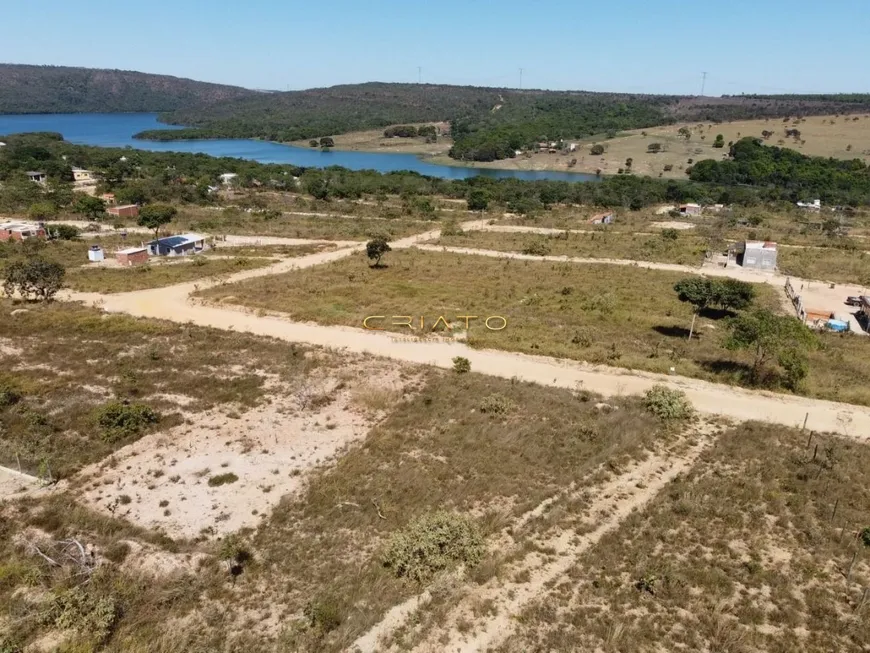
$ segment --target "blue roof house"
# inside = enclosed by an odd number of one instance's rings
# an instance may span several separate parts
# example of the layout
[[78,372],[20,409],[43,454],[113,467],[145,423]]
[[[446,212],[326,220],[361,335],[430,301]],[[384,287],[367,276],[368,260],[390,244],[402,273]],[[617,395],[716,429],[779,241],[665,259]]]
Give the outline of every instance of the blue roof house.
[[206,237],[199,234],[189,233],[164,237],[147,243],[147,247],[150,255],[157,256],[177,256],[197,253],[207,249],[206,241]]

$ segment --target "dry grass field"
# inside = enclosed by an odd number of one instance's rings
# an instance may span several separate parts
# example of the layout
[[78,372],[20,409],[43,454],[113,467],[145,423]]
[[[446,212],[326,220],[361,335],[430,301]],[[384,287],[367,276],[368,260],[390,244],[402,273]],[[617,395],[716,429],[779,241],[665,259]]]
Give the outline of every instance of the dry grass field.
[[[627,169],[626,160],[632,158],[631,173],[668,178],[685,178],[689,160],[720,159],[727,155],[729,142],[748,136],[761,137],[763,131],[775,132],[766,143],[794,149],[806,155],[850,159],[857,158],[870,163],[870,115],[855,116],[813,116],[785,122],[781,119],[738,121],[720,124],[704,123],[684,123],[624,132],[613,138],[602,136],[577,142],[577,151],[570,153],[544,153],[525,154],[515,158],[487,163],[474,163],[478,167],[526,170],[555,170],[590,173],[617,174],[620,169]],[[433,162],[450,165],[462,165],[444,154],[434,158]],[[593,156],[589,150],[595,143],[605,146],[604,155]],[[787,138],[784,132],[786,128],[800,130],[801,139]],[[713,148],[713,142],[718,134],[723,134],[725,148]],[[657,154],[648,153],[650,143],[659,143],[663,149]],[[677,132],[684,127],[692,131],[689,140]],[[569,165],[576,158],[575,166]]]
[[[727,321],[720,316],[702,317],[696,326],[697,338],[687,341],[692,308],[678,301],[672,287],[682,274],[620,266],[504,260],[457,254],[405,250],[388,253],[383,269],[372,269],[363,253],[328,265],[206,290],[198,295],[215,303],[225,300],[256,310],[284,312],[296,320],[362,328],[365,316],[387,316],[374,324],[405,336],[418,337],[421,330],[391,325],[390,316],[414,316],[413,325],[423,315],[427,332],[441,315],[454,324],[453,337],[464,337],[474,346],[558,357],[663,373],[673,368],[676,374],[739,385],[746,376],[750,354],[723,350]],[[827,334],[822,340],[823,347],[810,355],[810,373],[803,391],[811,396],[870,405],[870,395],[858,379],[870,379],[870,372],[863,360],[868,340]],[[488,330],[478,319],[465,334],[461,315],[504,316],[508,326],[502,330]],[[757,304],[781,311],[784,301],[773,287],[759,284]]]
[[689,472],[674,480],[645,510],[636,512],[574,563],[569,573],[517,618],[517,633],[499,648],[499,652],[597,650],[631,653],[655,650],[727,651],[732,653],[865,651],[870,633],[870,603],[865,592],[870,583],[868,549],[867,512],[870,507],[870,447],[832,436],[809,438],[806,433],[749,423],[722,435]]
[[391,219],[364,217],[352,215],[304,215],[284,214],[276,217],[261,211],[249,213],[234,208],[224,209],[206,209],[194,207],[184,207],[171,225],[176,231],[189,230],[200,231],[215,235],[251,235],[330,240],[366,240],[375,234],[384,233],[391,238],[400,238],[427,230],[427,223],[413,219],[398,217]]
[[125,268],[117,267],[79,267],[68,269],[65,279],[65,285],[73,290],[84,292],[115,293],[157,288],[208,278],[224,277],[232,274],[265,266],[272,261],[264,258],[235,257],[218,259],[213,257],[198,256],[194,258],[175,261],[158,261],[138,266]]
[[[452,140],[448,137],[439,137],[436,143],[426,143],[426,138],[384,138],[384,130],[368,130],[366,131],[351,132],[333,136],[335,144],[334,150],[375,152],[386,153],[390,152],[425,155],[442,154],[447,152],[452,145]],[[299,147],[310,148],[310,140],[303,140],[289,143]],[[445,123],[434,123],[442,131],[449,131],[449,125]],[[425,126],[433,123],[407,123],[416,126]]]
[[608,258],[658,262],[694,266],[700,265],[707,250],[707,239],[684,233],[664,232],[645,234],[627,234],[606,230],[602,230],[595,233],[574,233],[544,234],[472,231],[460,235],[442,236],[433,243],[450,247],[461,247],[531,254],[591,258]]
[[[411,582],[400,568],[383,564],[392,541],[417,519],[443,511],[468,521],[483,547],[471,582],[482,583],[498,574],[504,562],[499,553],[502,529],[571,485],[595,482],[603,465],[628,464],[672,437],[671,429],[648,413],[638,399],[613,400],[605,409],[592,396],[468,374],[400,371],[394,386],[372,385],[369,372],[381,379],[386,371],[375,361],[351,361],[281,343],[235,334],[100,314],[94,310],[59,306],[33,308],[3,324],[4,387],[21,394],[0,412],[8,446],[2,457],[29,446],[22,459],[29,470],[37,460],[49,459],[52,473],[67,478],[53,493],[0,503],[0,641],[6,649],[171,653],[225,649],[259,652],[343,650],[397,603],[416,594],[431,577]],[[252,496],[240,469],[246,460],[261,458],[300,429],[309,449],[333,430],[324,406],[340,403],[345,392],[358,410],[374,414],[377,424],[361,444],[350,445],[336,461],[321,459],[318,471],[300,470],[293,455],[262,462],[264,477]],[[295,396],[323,375],[343,379],[348,388],[335,387],[271,416],[285,424],[276,439],[221,453],[228,463],[190,475],[185,459],[195,441],[185,438],[175,450],[171,440],[203,421],[213,449],[239,437],[239,425],[283,394]],[[197,513],[185,513],[185,501],[225,503],[243,497],[235,510],[254,512],[255,525],[234,535],[183,537],[169,527],[177,513],[196,522]],[[90,427],[94,414],[112,396],[155,407],[162,417],[146,429],[116,438]],[[135,465],[127,452],[163,433],[168,434],[145,465]],[[84,560],[64,552],[73,538],[87,548]],[[165,526],[147,524],[142,511],[150,504]],[[68,350],[71,342],[83,343],[74,356],[58,359],[49,352]],[[226,411],[223,427],[208,421],[209,410]],[[279,477],[294,479],[294,491],[284,490]],[[306,424],[292,421],[292,412],[307,416]],[[35,549],[60,563],[48,563]],[[106,494],[117,498],[107,507]]]

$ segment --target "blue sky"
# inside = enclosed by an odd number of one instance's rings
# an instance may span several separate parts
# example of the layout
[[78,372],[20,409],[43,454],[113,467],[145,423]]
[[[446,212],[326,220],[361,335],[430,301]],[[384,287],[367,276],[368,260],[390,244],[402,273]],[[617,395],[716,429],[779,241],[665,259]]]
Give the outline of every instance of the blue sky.
[[748,92],[870,92],[870,7],[867,0],[444,0],[429,2],[386,0],[197,0],[111,0],[9,2],[0,11],[0,62],[117,68],[167,74],[257,88],[286,90],[369,81],[417,81],[419,65],[424,82],[518,87],[523,67],[523,87],[697,94],[701,89],[701,71],[708,71],[706,95]]

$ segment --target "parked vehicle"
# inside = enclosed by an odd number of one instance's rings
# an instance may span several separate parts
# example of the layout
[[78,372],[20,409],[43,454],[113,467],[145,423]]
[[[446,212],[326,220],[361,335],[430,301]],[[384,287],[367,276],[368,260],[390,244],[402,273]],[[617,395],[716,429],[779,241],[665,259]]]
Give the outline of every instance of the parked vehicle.
[[846,298],[845,304],[851,306],[858,306],[862,305],[861,297],[854,296],[850,296]]

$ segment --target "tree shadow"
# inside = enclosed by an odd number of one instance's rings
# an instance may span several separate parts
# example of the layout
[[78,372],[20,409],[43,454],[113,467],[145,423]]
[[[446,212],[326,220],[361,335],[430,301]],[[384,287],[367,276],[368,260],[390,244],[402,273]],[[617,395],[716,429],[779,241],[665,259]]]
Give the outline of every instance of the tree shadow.
[[725,374],[734,375],[743,380],[749,380],[752,375],[752,367],[742,362],[730,360],[719,359],[715,360],[700,361],[701,367],[710,372],[717,374]]
[[370,269],[385,269],[389,268],[389,265],[384,263],[375,263],[377,264],[373,264],[369,265]]
[[[660,325],[651,328],[656,332],[663,336],[675,338],[688,339],[690,331],[688,328],[676,326],[666,326]],[[693,335],[693,338],[700,337],[697,329]]]

